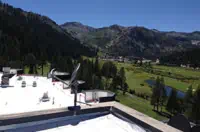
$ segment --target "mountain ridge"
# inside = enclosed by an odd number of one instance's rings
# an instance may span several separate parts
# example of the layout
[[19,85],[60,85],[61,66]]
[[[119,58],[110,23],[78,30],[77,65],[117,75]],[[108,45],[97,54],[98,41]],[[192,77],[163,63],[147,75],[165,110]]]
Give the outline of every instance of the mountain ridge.
[[89,27],[93,29],[94,30],[89,30],[85,31],[80,29],[84,28],[89,26],[85,25],[79,23],[79,26],[70,25],[70,22],[69,25],[65,26],[60,26],[68,31],[67,32],[71,33],[73,32],[72,36],[73,36],[80,40],[81,42],[94,47],[100,48],[101,51],[118,55],[129,56],[153,57],[157,57],[164,54],[169,54],[176,51],[180,51],[198,47],[200,46],[200,32],[196,31],[189,33],[171,31],[169,32],[164,31],[160,31],[156,29],[149,29],[145,27],[139,26],[129,26],[127,27],[116,24],[114,24],[110,26],[98,28]]
[[151,29],[152,28],[148,28],[144,26],[133,25],[131,26],[126,26],[118,24],[114,23],[116,24],[112,24],[108,26],[96,27],[91,26],[86,24],[81,23],[81,22],[74,21],[70,21],[68,22],[63,23],[65,24],[60,24],[61,27],[65,25],[66,24],[70,24],[68,25],[75,23],[85,26],[90,27],[94,29],[98,29],[105,28],[109,27],[116,26],[127,28],[136,27],[142,27],[146,28],[150,30],[156,30],[160,32],[167,32],[171,33],[169,32],[174,33],[172,32],[181,33],[187,33],[185,34],[192,33],[200,33],[200,31],[199,30],[189,31],[191,32],[183,31],[178,31],[172,30],[166,31],[153,28]]

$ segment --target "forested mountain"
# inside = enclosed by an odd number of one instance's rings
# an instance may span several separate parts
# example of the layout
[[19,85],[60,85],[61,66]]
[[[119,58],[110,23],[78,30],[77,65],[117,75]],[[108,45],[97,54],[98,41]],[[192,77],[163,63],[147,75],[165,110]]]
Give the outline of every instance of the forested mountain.
[[200,67],[200,50],[198,47],[197,49],[193,49],[186,51],[182,52],[184,51],[175,52],[169,55],[161,57],[161,63],[166,64],[173,64],[181,66],[179,65],[183,64],[181,65],[186,65],[188,64],[193,67]]
[[153,29],[148,29],[144,27],[140,27],[134,26],[130,27],[126,27],[118,25],[113,25],[109,27],[98,28],[94,28],[75,22],[69,22],[60,26],[84,43],[90,46],[99,47],[103,52],[117,54],[115,55],[132,56],[137,56],[149,58],[155,58],[159,57],[163,55],[170,54],[178,51],[182,51],[198,47],[200,46],[200,32],[196,31],[191,33],[168,32],[164,32]]
[[135,56],[149,58],[156,58],[165,55],[169,55],[173,53],[179,53],[183,51],[190,50],[194,48],[198,48],[200,45],[200,32],[196,31],[191,33],[171,32],[163,32],[153,29],[146,29],[148,28],[134,26],[130,27],[126,27],[118,25],[114,25],[107,27],[99,28],[95,28],[88,26],[82,24],[77,22],[69,22],[59,26],[52,20],[45,16],[31,12],[26,12],[19,8],[15,8],[9,5],[0,2],[0,58],[1,64],[10,61],[24,61],[26,56],[30,53],[37,59],[47,60],[51,60],[58,56],[72,56],[76,57],[80,55],[93,56],[96,54],[93,47],[98,47],[102,52],[106,53],[110,53],[116,55],[131,56]]
[[106,48],[111,40],[113,40],[116,35],[122,32],[124,28],[118,25],[113,25],[109,27],[98,28],[98,29],[84,25],[78,22],[67,22],[64,24],[60,26],[73,36],[79,39],[81,42],[93,47],[98,47],[102,49],[106,49]]
[[82,55],[91,56],[96,55],[94,51],[86,46],[81,44],[79,40],[73,37],[68,33],[64,30],[52,20],[45,16],[31,12],[26,12],[19,8],[15,8],[7,4],[0,2],[0,61],[3,62],[14,61],[19,60],[23,61],[29,53],[33,54],[37,59],[41,59],[50,60],[56,56],[77,56]]

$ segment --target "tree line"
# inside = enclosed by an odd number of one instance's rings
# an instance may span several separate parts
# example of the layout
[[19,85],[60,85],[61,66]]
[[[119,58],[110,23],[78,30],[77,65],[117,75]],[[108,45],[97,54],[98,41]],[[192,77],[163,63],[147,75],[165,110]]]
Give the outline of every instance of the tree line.
[[156,82],[152,89],[151,105],[152,104],[154,108],[154,110],[162,112],[162,108],[164,107],[172,114],[179,114],[177,113],[185,114],[190,118],[195,121],[199,121],[200,119],[200,84],[198,87],[194,92],[194,88],[193,90],[192,85],[188,87],[187,91],[183,99],[178,97],[177,95],[177,91],[176,89],[172,89],[172,90],[169,97],[167,97],[165,87],[164,78],[162,77],[157,77]]
[[163,64],[174,64],[180,66],[181,64],[185,65],[189,64],[193,67],[200,67],[200,57],[199,59],[200,53],[200,48],[194,48],[196,49],[192,49],[185,51],[176,52],[167,56],[164,56],[160,58],[160,62]]
[[118,92],[116,91],[120,89],[123,91],[124,95],[128,89],[128,84],[126,83],[125,70],[123,67],[118,70],[116,66],[113,62],[109,61],[103,63],[102,67],[100,67],[99,60],[98,56],[97,58],[96,56],[95,60],[84,59],[81,57],[74,63],[80,63],[81,65],[80,69],[78,73],[78,79],[86,81],[86,82],[83,87],[82,85],[82,90],[95,89],[110,90],[114,92]]

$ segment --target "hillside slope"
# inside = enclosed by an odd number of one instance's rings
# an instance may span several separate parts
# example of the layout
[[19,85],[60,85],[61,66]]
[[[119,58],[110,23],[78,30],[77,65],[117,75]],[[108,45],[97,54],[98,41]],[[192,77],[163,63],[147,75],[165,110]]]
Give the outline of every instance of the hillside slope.
[[[171,32],[163,32],[153,29],[153,30],[142,27],[138,27],[134,26],[130,27],[126,27],[118,25],[113,25],[108,27],[98,28],[94,28],[84,25],[80,23],[73,22],[69,22],[60,26],[72,35],[77,38],[83,43],[85,43],[90,46],[98,47],[105,53],[110,53],[118,55],[129,56],[137,56],[151,58],[155,58],[164,55],[173,53],[178,51],[182,51],[198,47],[200,46],[200,32],[187,33]],[[79,35],[73,35],[77,33]]]
[[22,60],[28,53],[32,53],[37,57],[35,58],[40,58],[45,56],[45,59],[52,59],[52,57],[60,55],[71,56],[85,55],[89,56],[96,55],[93,51],[86,46],[82,45],[79,40],[73,37],[53,21],[47,17],[31,12],[26,12],[19,8],[15,8],[7,4],[0,3],[0,52],[1,60],[11,61],[16,60]]

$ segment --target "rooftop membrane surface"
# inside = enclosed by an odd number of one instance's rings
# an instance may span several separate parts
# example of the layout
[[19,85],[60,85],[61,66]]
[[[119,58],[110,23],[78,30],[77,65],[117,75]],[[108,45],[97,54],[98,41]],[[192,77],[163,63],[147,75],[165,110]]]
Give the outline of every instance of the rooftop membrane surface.
[[[9,81],[9,86],[4,87],[0,85],[0,115],[20,113],[33,111],[51,109],[56,108],[60,108],[69,106],[73,106],[74,100],[74,94],[71,94],[71,90],[69,89],[63,89],[63,83],[59,82],[52,82],[52,79],[47,79],[46,77],[32,76],[22,75],[22,80],[18,80],[19,76],[14,75]],[[45,102],[41,101],[42,96],[43,98],[44,93],[48,93],[49,100]],[[81,94],[78,94],[77,99],[79,101],[84,102],[84,94],[79,93]],[[26,87],[22,87],[22,81],[26,81]],[[33,82],[36,81],[37,85],[36,87],[33,87]],[[1,73],[0,78],[2,75]]]
[[68,125],[54,128],[41,131],[39,132],[64,132],[68,131],[73,132],[146,132],[143,128],[133,123],[130,123],[119,118],[111,114],[110,114],[108,115],[107,115],[92,119],[81,122],[79,124],[75,125]]

